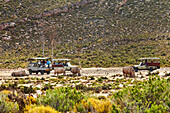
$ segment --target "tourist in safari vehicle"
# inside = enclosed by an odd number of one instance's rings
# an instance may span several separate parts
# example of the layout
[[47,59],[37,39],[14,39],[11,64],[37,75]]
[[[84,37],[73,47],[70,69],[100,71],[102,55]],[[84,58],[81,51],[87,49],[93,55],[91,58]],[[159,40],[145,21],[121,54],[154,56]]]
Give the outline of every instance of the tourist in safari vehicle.
[[141,61],[139,65],[134,65],[133,67],[135,70],[135,72],[138,72],[138,70],[148,70],[152,71],[160,68],[160,60],[159,62],[160,58],[140,58],[139,60]]
[[28,61],[30,61],[30,62],[27,69],[28,70],[30,75],[33,73],[34,73],[38,74],[40,71],[41,75],[44,75],[44,73],[50,74],[51,69],[52,71],[51,62],[50,64],[51,60],[50,62],[51,58],[29,58]]
[[76,67],[78,66],[75,66],[71,65],[69,61],[71,60],[69,59],[53,59],[52,62],[53,62],[52,66],[52,70],[53,69],[64,67],[66,71],[70,71],[72,69],[70,68]]

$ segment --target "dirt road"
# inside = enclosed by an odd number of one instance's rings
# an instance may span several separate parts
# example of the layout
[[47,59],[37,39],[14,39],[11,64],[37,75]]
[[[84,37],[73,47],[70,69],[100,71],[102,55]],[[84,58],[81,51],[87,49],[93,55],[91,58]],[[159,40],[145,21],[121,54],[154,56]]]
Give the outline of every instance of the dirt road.
[[[123,74],[122,71],[122,67],[117,67],[113,68],[83,68],[81,71],[82,76],[94,76],[94,77],[96,80],[102,76],[107,76],[108,79],[111,80],[121,79],[125,77],[124,76],[120,76]],[[37,87],[42,88],[44,84],[49,84],[49,79],[53,79],[57,77],[54,77],[54,71],[53,71],[48,75],[46,74],[42,75],[39,73],[38,75],[34,74],[28,76],[31,78],[39,78],[41,79],[42,77],[46,79],[48,81],[43,81],[43,83],[38,84],[34,84],[34,82],[32,82],[28,84],[22,84],[22,83],[19,85],[23,85],[29,87],[32,85],[34,85],[34,87]],[[6,69],[0,69],[0,85],[6,81],[14,80],[16,78],[10,76],[13,71],[25,70],[27,74],[29,72],[25,69],[10,69],[12,70]],[[150,71],[145,70],[147,71],[140,71],[136,73],[135,74],[136,77],[134,78],[128,78],[130,77],[125,78],[126,79],[134,79],[130,82],[133,83],[134,80],[140,81],[147,80],[148,78],[148,76],[144,76]],[[107,96],[112,94],[112,92],[116,92],[119,90],[115,89],[112,89],[107,91],[103,90],[99,93],[94,93],[93,96]],[[159,76],[162,76],[166,74],[164,73],[170,73],[170,67],[164,67],[158,70],[152,71],[155,72],[159,71]],[[84,78],[91,78],[89,77],[82,77],[77,84],[81,83],[82,84],[88,84],[89,85],[93,83],[88,83],[89,81],[86,79]],[[57,85],[54,87],[60,87],[64,85],[60,83],[58,83],[56,84],[54,81],[53,85]],[[37,90],[37,92],[38,93],[34,94],[35,99],[37,94],[42,94],[42,92],[41,90]],[[28,78],[28,77],[20,77],[19,80],[29,79]],[[75,83],[71,83],[75,80],[71,80],[69,83],[73,85],[71,86],[75,86]],[[123,87],[123,85],[121,84],[119,84],[119,87]],[[68,72],[66,74],[68,75],[72,73]],[[112,84],[114,83],[110,81],[110,84]],[[169,76],[168,76],[164,78],[169,78]],[[121,75],[117,75],[116,74],[121,74]],[[130,86],[131,85],[132,87],[132,84],[128,85]],[[116,75],[115,77],[112,75]],[[66,76],[63,78],[67,78]],[[77,81],[76,79],[75,81]]]
[[[82,76],[109,76],[118,74],[122,74],[122,67],[117,67],[113,68],[82,68],[81,72]],[[0,69],[0,78],[5,77],[11,77],[11,73],[14,71],[25,70],[26,72],[27,73],[28,73],[27,69]],[[153,71],[153,72],[158,71],[159,71],[159,74],[160,76],[165,74],[166,73],[170,73],[170,67],[160,67],[162,68]],[[145,75],[149,72],[146,70],[142,70],[144,71],[140,71],[134,74],[138,75]],[[30,77],[41,77],[44,76],[42,77],[50,76],[45,74],[43,75],[41,75],[40,72],[38,75],[34,74],[30,75]],[[53,71],[49,74],[52,75],[54,75],[54,71]],[[69,72],[65,73],[68,74],[72,74]]]

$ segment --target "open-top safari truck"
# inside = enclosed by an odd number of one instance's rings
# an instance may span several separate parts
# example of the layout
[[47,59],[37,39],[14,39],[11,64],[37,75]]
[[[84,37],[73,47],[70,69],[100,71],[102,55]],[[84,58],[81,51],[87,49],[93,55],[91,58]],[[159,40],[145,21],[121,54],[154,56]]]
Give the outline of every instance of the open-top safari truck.
[[138,72],[138,70],[148,70],[152,71],[156,69],[159,69],[160,67],[160,60],[159,62],[160,58],[140,58],[139,60],[141,61],[139,65],[134,65],[133,67],[135,70],[135,72]]
[[64,67],[66,71],[70,71],[72,67],[78,67],[76,66],[71,65],[70,61],[69,63],[70,59],[52,59],[52,63],[53,61],[52,65],[52,69],[54,69]]
[[27,70],[28,70],[30,75],[33,73],[39,74],[37,73],[40,72],[42,76],[43,74],[44,76],[44,73],[50,74],[50,71],[52,71],[52,69],[51,65],[47,65],[46,62],[46,61],[50,61],[52,59],[50,58],[29,58],[28,61],[30,61],[29,66],[28,64]]

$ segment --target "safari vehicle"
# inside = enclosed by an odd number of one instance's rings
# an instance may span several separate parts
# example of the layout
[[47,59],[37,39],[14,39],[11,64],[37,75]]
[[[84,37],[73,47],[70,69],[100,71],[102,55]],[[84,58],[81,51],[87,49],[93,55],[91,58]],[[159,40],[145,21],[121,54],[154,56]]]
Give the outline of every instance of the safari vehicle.
[[34,73],[38,74],[40,71],[41,75],[44,75],[44,73],[50,74],[50,71],[52,71],[52,67],[49,65],[41,63],[41,61],[44,61],[51,60],[51,58],[29,58],[28,61],[30,61],[29,66],[28,64],[27,71],[28,69],[30,76],[33,72]]
[[66,71],[70,71],[72,67],[78,67],[76,66],[71,65],[70,61],[69,63],[70,59],[53,59],[52,62],[53,62],[52,66],[52,70],[53,69],[64,67]]
[[139,71],[137,70],[148,70],[152,71],[160,68],[160,61],[159,63],[160,58],[142,58],[138,59],[143,62],[139,62],[141,63],[138,65],[134,65],[133,67],[136,73],[137,72]]

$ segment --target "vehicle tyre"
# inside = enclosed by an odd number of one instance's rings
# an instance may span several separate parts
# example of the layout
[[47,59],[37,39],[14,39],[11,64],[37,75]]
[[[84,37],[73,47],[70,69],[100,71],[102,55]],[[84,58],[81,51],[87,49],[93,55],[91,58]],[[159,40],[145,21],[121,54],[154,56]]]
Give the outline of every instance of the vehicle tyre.
[[135,68],[135,72],[138,72],[138,68]]
[[32,75],[32,70],[29,70],[29,74]]
[[150,68],[150,71],[153,71],[153,68]]
[[35,73],[38,74],[38,71]]
[[44,71],[42,69],[41,74],[42,75],[44,75]]
[[47,71],[47,74],[50,74],[50,71]]

